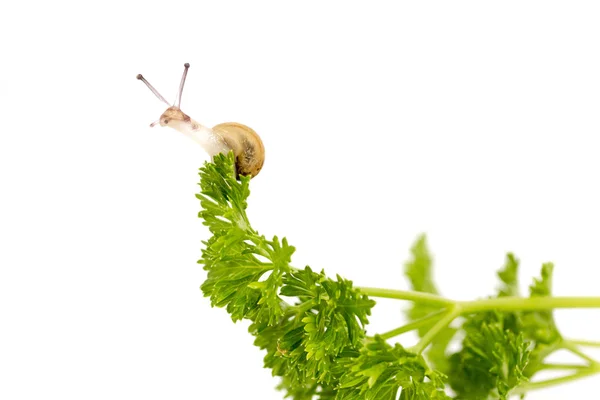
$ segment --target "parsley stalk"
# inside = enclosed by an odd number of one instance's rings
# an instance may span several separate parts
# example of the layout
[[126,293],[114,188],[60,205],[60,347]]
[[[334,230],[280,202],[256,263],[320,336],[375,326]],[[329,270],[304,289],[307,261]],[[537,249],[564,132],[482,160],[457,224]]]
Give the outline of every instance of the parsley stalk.
[[528,392],[535,390],[543,389],[577,380],[589,377],[600,373],[600,364],[597,363],[591,366],[577,369],[579,370],[572,374],[556,378],[553,378],[541,381],[524,383],[511,392],[511,394],[518,395],[523,395]]
[[[528,311],[557,309],[600,308],[600,297],[550,297],[532,298],[516,297],[518,296],[485,299],[469,301],[457,301],[428,293],[365,287],[356,287],[363,293],[372,297],[386,298],[410,301],[421,304],[428,305],[450,307],[457,307],[459,315],[496,310],[499,311]],[[580,341],[580,344],[590,346],[600,346],[600,342]]]
[[596,341],[582,340],[569,339],[569,342],[577,346],[588,347],[600,347],[600,341]]

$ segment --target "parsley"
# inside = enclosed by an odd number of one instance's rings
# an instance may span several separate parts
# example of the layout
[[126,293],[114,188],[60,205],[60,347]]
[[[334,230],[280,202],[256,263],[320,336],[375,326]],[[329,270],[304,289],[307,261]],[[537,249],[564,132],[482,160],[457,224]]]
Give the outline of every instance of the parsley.
[[[600,373],[600,364],[580,349],[585,346],[600,346],[598,342],[564,339],[554,321],[552,310],[558,308],[600,308],[600,298],[554,297],[551,293],[553,264],[542,265],[541,277],[533,282],[527,298],[519,294],[518,275],[519,259],[508,253],[504,267],[498,272],[499,286],[495,297],[466,302],[455,301],[441,296],[433,280],[433,264],[424,235],[418,238],[411,250],[412,257],[404,266],[412,291],[357,287],[350,281],[338,276],[334,279],[309,267],[298,269],[290,264],[295,249],[283,238],[266,238],[253,229],[246,214],[250,177],[236,176],[233,154],[220,155],[200,169],[200,217],[213,235],[204,243],[201,261],[208,276],[200,288],[214,306],[225,308],[233,321],[250,320],[249,332],[255,337],[254,344],[265,351],[264,366],[281,379],[278,387],[289,398],[296,400],[381,400],[474,399],[507,399],[511,396]],[[393,298],[413,302],[407,313],[407,323],[393,330],[368,338],[364,331],[374,304],[373,297]],[[389,344],[387,340],[414,329],[420,336],[419,344],[411,348]],[[581,358],[581,363],[576,365],[549,363],[548,356],[561,349],[568,350]],[[539,381],[534,378],[538,372],[550,369],[571,372],[561,377]],[[448,346],[461,337],[459,351],[448,355]]]

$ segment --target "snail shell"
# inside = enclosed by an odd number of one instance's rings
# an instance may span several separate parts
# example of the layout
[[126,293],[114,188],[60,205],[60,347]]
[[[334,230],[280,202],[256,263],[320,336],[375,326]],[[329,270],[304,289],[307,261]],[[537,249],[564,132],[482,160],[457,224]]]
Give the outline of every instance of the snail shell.
[[236,167],[238,175],[248,175],[255,177],[259,173],[263,166],[265,157],[265,149],[262,141],[256,132],[248,126],[238,123],[228,122],[216,125],[212,128],[213,132],[221,138],[229,149],[233,151],[236,161]]

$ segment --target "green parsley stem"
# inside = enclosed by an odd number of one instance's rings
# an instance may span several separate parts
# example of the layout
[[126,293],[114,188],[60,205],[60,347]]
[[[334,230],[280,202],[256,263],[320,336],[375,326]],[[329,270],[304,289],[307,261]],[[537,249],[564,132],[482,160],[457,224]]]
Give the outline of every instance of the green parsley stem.
[[545,310],[561,308],[600,308],[600,297],[533,297],[529,298],[517,297],[503,297],[499,298],[482,299],[473,301],[459,302],[462,310],[461,314],[475,313],[478,312],[495,310],[500,311],[524,311]]
[[[475,300],[473,301],[456,301],[440,296],[424,292],[406,291],[390,289],[363,287],[357,288],[363,293],[371,297],[388,298],[402,300],[412,301],[416,303],[445,307],[456,305],[460,305],[461,310],[461,314],[465,314],[478,312],[495,310],[502,311],[522,311],[545,310],[561,308],[600,308],[600,297],[534,297],[528,298],[515,296]],[[600,342],[593,344],[600,346]]]
[[572,374],[566,376],[535,382],[530,382],[526,383],[511,391],[511,395],[525,394],[530,391],[549,387],[561,384],[580,379],[594,375],[600,373],[600,366],[593,366],[586,368],[582,369]]
[[440,315],[445,313],[447,311],[445,309],[441,309],[422,318],[418,319],[394,329],[384,333],[378,335],[385,340],[389,339],[402,334],[422,327],[430,324],[434,321],[439,318]]
[[541,364],[537,369],[536,367],[536,371],[549,370],[581,370],[586,369],[590,368],[584,365],[571,364],[550,363],[546,364]]
[[416,303],[446,307],[456,305],[455,301],[433,294],[422,292],[387,289],[363,287],[357,287],[361,292],[371,297],[388,298],[402,300],[412,301]]
[[438,321],[421,339],[417,344],[417,345],[413,347],[413,351],[418,354],[422,353],[435,337],[438,333],[448,326],[451,322],[461,314],[461,307],[458,305],[454,305],[446,311],[443,315]]
[[574,354],[587,361],[592,365],[595,365],[600,367],[600,363],[599,363],[594,359],[579,349],[578,346],[567,340],[563,340],[562,344],[561,345],[562,348],[569,351]]
[[600,342],[596,341],[580,340],[569,339],[566,341],[574,345],[586,347],[600,347]]
[[[448,309],[437,323],[424,335],[419,343],[413,348],[417,353],[421,353],[442,329],[446,327],[456,318],[461,315],[495,310],[500,311],[523,311],[546,310],[561,308],[600,308],[600,297],[532,297],[528,298],[522,297],[506,297],[483,299],[471,301],[456,301],[429,293],[365,287],[358,287],[361,292],[372,297],[387,298],[411,301],[417,303],[443,307]],[[387,339],[420,327],[430,322],[439,315],[431,316],[426,317],[382,334],[383,339]],[[573,352],[577,351],[577,346],[573,345],[568,349]],[[590,362],[594,360],[581,356]],[[580,355],[584,353],[575,353]]]

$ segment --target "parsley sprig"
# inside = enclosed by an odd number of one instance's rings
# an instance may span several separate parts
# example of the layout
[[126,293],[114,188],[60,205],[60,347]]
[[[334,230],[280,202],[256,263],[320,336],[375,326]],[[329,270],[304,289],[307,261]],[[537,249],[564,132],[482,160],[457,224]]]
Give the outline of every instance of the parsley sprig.
[[[253,229],[246,213],[250,179],[244,176],[236,177],[233,154],[216,156],[201,168],[200,217],[213,235],[205,242],[201,260],[208,275],[201,288],[213,306],[226,308],[233,321],[250,320],[249,332],[255,337],[255,345],[265,350],[264,365],[281,378],[279,387],[287,397],[297,400],[326,399],[347,400],[356,399],[379,400],[412,399],[450,399],[451,389],[456,399],[507,399],[511,396],[600,373],[600,363],[581,350],[584,346],[600,346],[598,342],[566,339],[559,333],[551,310],[558,308],[600,308],[600,297],[554,297],[551,293],[553,264],[543,264],[540,278],[531,285],[528,298],[518,293],[518,258],[508,253],[504,267],[498,273],[500,284],[494,297],[471,301],[455,301],[441,296],[433,280],[432,263],[425,236],[419,237],[411,250],[412,258],[405,266],[405,273],[412,287],[411,291],[355,287],[352,282],[339,276],[334,279],[309,267],[298,269],[290,264],[295,249],[283,238],[268,239]],[[407,324],[368,338],[365,331],[374,301],[373,296],[413,302],[407,313]],[[418,344],[410,348],[388,344],[388,340],[409,331],[416,331],[420,337]],[[557,364],[546,361],[557,350],[568,350],[581,358],[581,364]],[[566,371],[562,377],[539,381],[534,378],[538,372],[551,369]],[[449,355],[449,344],[461,337],[459,350]]]

